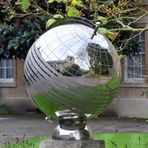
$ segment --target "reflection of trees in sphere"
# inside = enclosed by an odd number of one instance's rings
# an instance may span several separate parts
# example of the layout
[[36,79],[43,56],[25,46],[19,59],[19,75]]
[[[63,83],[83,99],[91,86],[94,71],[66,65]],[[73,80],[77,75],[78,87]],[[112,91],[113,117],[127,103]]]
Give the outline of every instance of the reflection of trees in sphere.
[[116,95],[119,87],[120,81],[120,71],[121,73],[120,61],[116,52],[114,48],[110,42],[102,35],[98,33],[92,38],[95,29],[86,23],[85,24],[77,22],[72,24],[65,24],[54,27],[49,30],[42,35],[32,46],[27,56],[25,63],[24,70],[25,78],[27,82],[27,90],[29,94],[38,108],[46,114],[51,117],[55,117],[55,112],[60,110],[74,108],[79,109],[82,113],[89,114],[92,116],[96,116],[106,109],[112,100]]

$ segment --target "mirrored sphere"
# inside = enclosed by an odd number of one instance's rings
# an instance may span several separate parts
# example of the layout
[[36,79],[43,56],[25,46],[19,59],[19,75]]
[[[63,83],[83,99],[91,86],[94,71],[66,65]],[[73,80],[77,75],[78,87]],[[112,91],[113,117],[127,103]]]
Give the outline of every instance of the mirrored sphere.
[[82,23],[73,23],[69,24],[58,25],[52,28],[39,37],[34,43],[30,49],[26,58],[24,68],[24,73],[27,84],[27,89],[28,93],[37,107],[44,113],[48,116],[56,117],[56,112],[62,110],[74,108],[79,110],[83,113],[94,117],[102,113],[116,96],[120,83],[121,67],[117,52],[109,40],[103,35],[99,33],[94,34],[94,28]]

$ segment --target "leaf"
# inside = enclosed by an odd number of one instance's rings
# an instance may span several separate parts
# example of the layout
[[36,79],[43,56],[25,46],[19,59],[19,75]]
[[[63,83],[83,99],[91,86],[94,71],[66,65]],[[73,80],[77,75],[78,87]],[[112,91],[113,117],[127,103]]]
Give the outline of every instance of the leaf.
[[103,25],[107,24],[108,21],[106,17],[99,16],[98,15],[97,20],[101,21],[101,22]]
[[30,1],[28,0],[22,0],[21,4],[22,6],[22,8],[25,12],[30,6]]
[[99,32],[105,35],[109,32],[109,30],[105,28],[101,27],[98,29],[98,33]]
[[54,3],[52,2],[62,3],[60,2],[66,3],[70,1],[68,0],[48,0],[48,3]]
[[111,32],[109,31],[106,36],[111,40],[113,41],[117,38],[118,34],[117,32]]
[[82,1],[83,0],[72,0],[71,4],[76,6],[83,7],[84,9],[84,5]]
[[48,3],[52,3],[57,0],[48,0]]
[[67,15],[70,16],[81,16],[81,12],[74,7],[72,6],[68,6],[66,10],[67,10]]
[[56,21],[55,19],[49,19],[46,23],[46,29]]
[[15,38],[13,39],[8,42],[8,47],[7,45],[8,48],[6,49],[11,50],[9,49],[14,48],[16,50],[19,46],[19,39],[17,38]]
[[107,37],[113,41],[117,38],[118,34],[117,32],[112,32],[105,28],[102,27],[98,29],[98,33],[99,32],[107,36]]
[[65,18],[60,14],[56,14],[52,17],[56,19],[60,19]]

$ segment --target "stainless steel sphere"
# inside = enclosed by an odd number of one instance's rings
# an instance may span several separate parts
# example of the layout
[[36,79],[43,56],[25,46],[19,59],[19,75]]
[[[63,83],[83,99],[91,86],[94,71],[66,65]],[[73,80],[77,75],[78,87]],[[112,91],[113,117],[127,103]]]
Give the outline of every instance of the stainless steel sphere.
[[38,108],[44,113],[48,116],[55,117],[57,112],[62,110],[74,108],[79,110],[83,113],[94,117],[103,112],[111,102],[116,95],[120,84],[120,77],[121,71],[120,60],[117,53],[115,49],[109,40],[103,35],[99,33],[95,33],[95,26],[90,22],[84,19],[84,20],[79,21],[79,17],[76,22],[64,23],[58,23],[54,25],[46,32],[37,39],[34,43],[30,49],[26,58],[24,69],[24,73],[27,84],[27,89],[28,93]]

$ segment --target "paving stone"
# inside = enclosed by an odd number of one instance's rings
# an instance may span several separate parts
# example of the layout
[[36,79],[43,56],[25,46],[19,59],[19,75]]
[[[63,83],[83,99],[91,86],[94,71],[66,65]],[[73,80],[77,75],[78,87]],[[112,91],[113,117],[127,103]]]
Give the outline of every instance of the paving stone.
[[40,148],[105,148],[105,142],[102,140],[98,140],[82,141],[67,141],[55,140],[51,140],[49,141],[45,141],[40,144]]

